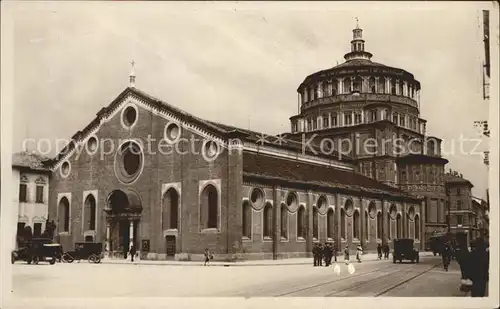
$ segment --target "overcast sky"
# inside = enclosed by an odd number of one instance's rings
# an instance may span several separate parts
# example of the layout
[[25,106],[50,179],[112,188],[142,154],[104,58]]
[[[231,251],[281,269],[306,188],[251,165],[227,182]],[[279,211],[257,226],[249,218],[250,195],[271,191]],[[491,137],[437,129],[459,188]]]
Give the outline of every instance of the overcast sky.
[[[483,60],[481,14],[481,5],[459,2],[443,4],[387,2],[379,3],[216,3],[140,3],[118,2],[96,3],[41,2],[8,4],[14,19],[14,92],[13,151],[19,151],[25,138],[45,139],[68,138],[88,124],[102,107],[106,106],[127,86],[131,59],[136,61],[137,88],[202,118],[273,134],[289,130],[289,117],[297,112],[297,87],[308,74],[343,63],[343,55],[348,52],[357,16],[364,31],[365,49],[373,54],[373,61],[404,69],[412,73],[421,84],[421,117],[427,119],[427,132],[444,139],[443,151],[450,151],[450,140],[463,135],[470,138],[481,137],[473,125],[474,120],[488,119],[488,106],[482,99],[481,64]],[[451,161],[446,167],[461,171],[475,185],[474,194],[484,198],[487,185],[487,171],[479,155],[454,154],[446,157]],[[486,140],[478,150],[486,150]],[[474,144],[470,143],[465,147],[470,150]]]

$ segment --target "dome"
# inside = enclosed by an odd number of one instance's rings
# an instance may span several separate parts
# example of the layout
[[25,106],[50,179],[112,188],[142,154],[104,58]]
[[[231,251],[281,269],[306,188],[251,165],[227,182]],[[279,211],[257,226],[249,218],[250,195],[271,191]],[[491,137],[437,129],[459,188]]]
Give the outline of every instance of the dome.
[[395,78],[403,80],[413,84],[415,90],[420,90],[420,83],[416,80],[412,74],[402,69],[389,66],[372,61],[371,59],[373,55],[365,50],[365,42],[362,38],[362,30],[358,27],[353,30],[353,39],[351,42],[351,51],[345,54],[344,57],[346,61],[331,68],[314,73],[306,77],[304,81],[300,85],[297,90],[298,92],[302,92],[303,88],[312,83],[321,82],[326,79],[362,76],[374,76],[388,78]]

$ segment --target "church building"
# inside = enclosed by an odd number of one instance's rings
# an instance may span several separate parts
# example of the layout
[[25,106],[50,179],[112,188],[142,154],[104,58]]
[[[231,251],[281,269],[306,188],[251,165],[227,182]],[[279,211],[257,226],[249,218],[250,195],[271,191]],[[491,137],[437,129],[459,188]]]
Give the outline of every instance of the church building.
[[[380,243],[390,242],[396,238],[413,238],[417,249],[424,250],[426,223],[431,214],[436,216],[435,226],[442,227],[444,218],[439,215],[446,198],[444,187],[444,165],[448,162],[439,155],[440,139],[425,136],[425,121],[419,117],[418,93],[421,85],[406,71],[371,62],[358,26],[353,32],[354,37],[345,63],[308,76],[298,88],[300,107],[299,115],[291,117],[292,131],[275,137],[203,119],[187,113],[166,102],[151,96],[135,87],[135,75],[131,74],[130,85],[111,102],[100,110],[89,124],[73,135],[72,141],[59,155],[44,163],[52,170],[49,199],[49,219],[56,219],[58,240],[67,251],[73,249],[75,242],[101,242],[108,256],[119,256],[134,242],[142,259],[200,260],[207,247],[218,260],[263,259],[310,256],[314,242],[334,242],[339,249],[348,244],[353,251],[358,243],[371,252]],[[354,142],[371,137],[378,141],[384,137],[400,137],[419,150],[396,153],[393,148],[374,147],[374,154],[368,154],[355,147],[350,152],[334,147],[325,153],[321,137],[334,141],[347,138]],[[313,141],[304,147],[301,137],[303,133]]]

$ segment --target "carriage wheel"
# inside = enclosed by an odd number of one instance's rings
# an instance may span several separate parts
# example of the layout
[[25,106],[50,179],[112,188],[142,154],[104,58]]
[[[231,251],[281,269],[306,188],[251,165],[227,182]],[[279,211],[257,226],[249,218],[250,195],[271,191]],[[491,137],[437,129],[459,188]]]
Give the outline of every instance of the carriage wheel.
[[95,261],[95,263],[100,263],[101,261],[101,257],[97,255],[94,256],[96,256]]
[[90,263],[96,263],[96,256],[93,254],[89,256],[88,261]]
[[56,257],[54,257],[49,261],[50,265],[54,265],[56,262]]

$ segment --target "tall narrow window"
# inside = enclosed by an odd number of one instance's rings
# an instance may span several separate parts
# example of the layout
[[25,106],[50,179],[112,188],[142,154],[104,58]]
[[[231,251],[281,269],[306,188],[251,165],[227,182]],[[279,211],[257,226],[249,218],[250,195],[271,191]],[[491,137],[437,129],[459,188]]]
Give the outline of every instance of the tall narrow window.
[[242,208],[243,206],[242,213],[242,236],[246,238],[251,239],[251,232],[252,222],[251,218],[252,214],[251,206],[247,200],[246,199],[243,203]]
[[335,113],[333,114],[332,115],[332,126],[335,127],[338,125],[337,114]]
[[272,238],[272,234],[273,230],[272,225],[272,205],[270,204],[266,204],[264,208],[263,217],[263,226],[264,232],[263,236],[266,238]]
[[385,84],[385,79],[383,78],[379,78],[377,83],[377,87],[378,93],[381,93],[382,94],[386,93]]
[[298,211],[297,212],[297,236],[300,238],[304,239],[306,238],[305,231],[305,210],[303,206],[300,206]]
[[377,112],[379,112],[375,109],[371,111],[371,121],[373,122],[377,121]]
[[317,207],[313,207],[313,239],[318,240],[319,238],[318,218],[318,211]]
[[345,223],[346,217],[345,211],[342,207],[341,209],[341,238],[346,239],[346,221]]
[[172,229],[178,229],[178,225],[179,217],[178,219],[179,197],[178,192],[173,188],[169,188],[165,193],[163,199],[162,216],[162,220],[163,230]]
[[394,79],[391,79],[391,94],[395,95],[396,93],[396,83]]
[[68,199],[64,196],[60,201],[58,207],[58,220],[59,224],[58,225],[60,229],[59,231],[62,232],[69,232],[69,227],[70,217],[69,210],[70,212],[70,207]]
[[86,198],[85,200],[84,207],[84,230],[95,230],[96,220],[96,201],[93,195],[89,194]]
[[392,240],[392,235],[391,231],[392,233],[391,224],[391,218],[389,212],[387,215],[387,226],[388,230],[387,232],[389,241],[391,238]]
[[456,203],[456,206],[457,210],[461,210],[462,209],[462,205],[460,200],[459,199]]
[[369,88],[371,93],[375,93],[375,79],[374,77],[370,77],[369,82]]
[[329,92],[329,86],[328,82],[324,81],[322,84],[322,89],[323,95],[321,96],[325,97],[328,97],[330,95]]
[[329,208],[327,214],[327,238],[333,239],[334,237],[334,213],[333,209]]
[[27,184],[23,184],[22,182],[19,187],[19,202],[27,202]]
[[282,204],[281,207],[280,220],[281,218],[281,238],[284,239],[288,239],[288,212],[287,208],[285,204]]
[[328,115],[323,115],[323,128],[328,128],[329,126],[329,119]]
[[353,235],[355,239],[360,239],[360,231],[359,233],[360,227],[360,215],[358,211],[357,210],[354,212],[353,219],[353,229],[354,235]]
[[463,224],[463,220],[461,215],[457,215],[456,217],[457,221],[457,224],[461,225]]
[[201,219],[200,226],[203,228],[214,228],[212,229],[218,228],[218,194],[217,190],[214,185],[208,184],[203,190],[201,196],[201,201],[200,205],[201,211],[200,221]]
[[44,186],[38,185],[36,187],[36,203],[43,203],[44,201]]
[[379,212],[377,214],[377,222],[376,220],[377,228],[377,239],[382,239],[383,231],[383,221],[382,214],[383,213]]

